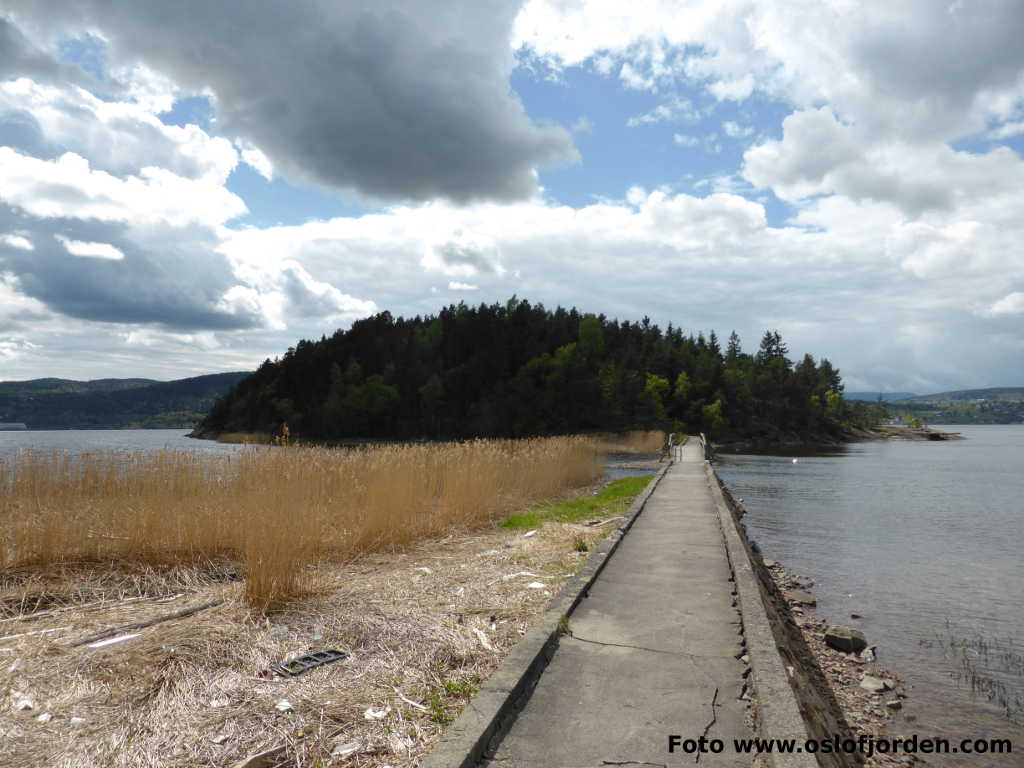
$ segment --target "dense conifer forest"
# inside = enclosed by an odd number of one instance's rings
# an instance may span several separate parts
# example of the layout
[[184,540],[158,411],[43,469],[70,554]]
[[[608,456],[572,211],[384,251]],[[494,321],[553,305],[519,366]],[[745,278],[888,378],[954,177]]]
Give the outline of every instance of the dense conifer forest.
[[866,405],[843,401],[840,373],[825,359],[816,362],[809,354],[794,364],[778,332],[766,331],[755,353],[744,352],[735,333],[723,344],[715,333],[693,335],[671,325],[663,330],[649,321],[623,322],[560,308],[553,310],[514,297],[505,304],[451,305],[435,316],[396,318],[384,311],[317,341],[301,341],[278,360],[268,360],[216,403],[196,432],[205,437],[227,432],[279,432],[286,423],[292,435],[313,440],[509,437],[647,428],[670,428],[707,433],[717,438],[838,437],[851,425],[862,421]]

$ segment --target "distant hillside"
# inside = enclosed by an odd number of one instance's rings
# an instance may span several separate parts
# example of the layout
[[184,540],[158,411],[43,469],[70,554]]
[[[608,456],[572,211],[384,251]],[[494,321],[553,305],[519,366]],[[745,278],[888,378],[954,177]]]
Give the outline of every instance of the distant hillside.
[[904,392],[844,392],[844,399],[852,401],[877,402],[880,394],[884,402],[891,402],[905,400],[911,398],[916,397],[916,393]]
[[245,371],[201,376],[166,382],[144,379],[109,379],[82,381],[49,378],[24,381],[0,382],[0,422],[24,422],[31,429],[100,428],[189,428],[202,419],[215,402],[249,374]]
[[1024,423],[1024,387],[1001,387],[945,392],[918,396],[890,404],[890,408],[897,416],[908,415],[918,417],[931,424],[1001,424]]

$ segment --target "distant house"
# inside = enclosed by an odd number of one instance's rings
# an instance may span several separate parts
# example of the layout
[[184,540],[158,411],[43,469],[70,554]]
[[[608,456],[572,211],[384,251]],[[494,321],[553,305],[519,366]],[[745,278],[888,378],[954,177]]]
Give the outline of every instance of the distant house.
[[3,422],[0,422],[0,431],[9,431],[26,430],[28,426],[24,423],[17,423],[11,422],[7,423]]

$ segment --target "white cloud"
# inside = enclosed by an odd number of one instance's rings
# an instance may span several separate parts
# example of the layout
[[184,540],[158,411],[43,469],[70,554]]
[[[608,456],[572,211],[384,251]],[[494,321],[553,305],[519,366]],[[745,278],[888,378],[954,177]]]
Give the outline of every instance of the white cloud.
[[691,101],[675,94],[668,100],[649,111],[629,118],[626,123],[630,127],[635,127],[666,122],[694,122],[699,119],[700,114]]
[[696,147],[702,142],[698,137],[676,133],[673,133],[673,139],[674,143],[679,146],[690,147]]
[[571,127],[572,133],[584,133],[589,134],[593,132],[594,128],[594,123],[589,117],[582,115],[574,121]]
[[986,134],[987,138],[994,140],[1001,140],[1018,136],[1024,134],[1024,121],[1017,121],[1015,122],[1007,122],[997,128],[990,131]]
[[479,286],[471,284],[454,281],[450,281],[447,286],[449,291],[463,292],[479,291]]
[[256,147],[243,140],[236,140],[236,144],[239,146],[242,161],[249,165],[254,169],[262,176],[269,181],[273,179],[274,173],[273,165],[269,158],[260,150]]
[[726,135],[732,138],[741,138],[749,136],[754,132],[753,126],[742,126],[733,121],[725,121],[722,125],[722,129]]
[[112,222],[132,222],[147,221],[182,226],[191,222],[215,226],[247,212],[242,200],[219,184],[185,178],[159,167],[145,167],[136,175],[119,177],[91,168],[88,159],[73,153],[66,153],[51,162],[23,155],[7,147],[0,147],[0,199],[38,218],[56,218],[93,219]]
[[66,151],[89,158],[91,167],[116,174],[137,173],[145,167],[158,166],[189,179],[222,185],[238,162],[238,154],[230,142],[220,137],[212,137],[196,125],[177,126],[164,124],[152,109],[152,105],[121,101],[102,100],[80,87],[44,85],[24,77],[0,84],[0,113],[18,115],[38,128],[38,139],[28,147],[16,136],[4,136],[0,128],[0,142],[29,154],[56,155]]
[[988,311],[992,315],[1017,315],[1024,314],[1024,292],[1016,291],[1009,294],[992,304]]
[[60,235],[54,236],[64,247],[69,254],[80,257],[119,261],[124,259],[124,253],[119,249],[108,243],[79,241],[69,239]]
[[15,234],[7,234],[0,237],[0,241],[4,242],[10,247],[25,251],[30,251],[34,250],[34,246],[32,242],[23,236]]

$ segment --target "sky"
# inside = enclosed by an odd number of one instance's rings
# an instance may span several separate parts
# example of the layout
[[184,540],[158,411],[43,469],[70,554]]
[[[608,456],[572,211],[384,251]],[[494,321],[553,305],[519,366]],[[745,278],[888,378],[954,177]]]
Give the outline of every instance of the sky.
[[726,336],[734,329],[752,352],[766,329],[778,329],[794,357],[809,353],[838,365],[849,390],[926,392],[1024,383],[1024,5],[1017,0],[632,0],[346,0],[248,0],[245,4],[144,0],[0,0],[0,379],[146,377],[164,380],[254,367],[305,338],[317,339],[370,314],[427,315],[451,303],[503,302],[513,295],[535,302]]

